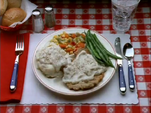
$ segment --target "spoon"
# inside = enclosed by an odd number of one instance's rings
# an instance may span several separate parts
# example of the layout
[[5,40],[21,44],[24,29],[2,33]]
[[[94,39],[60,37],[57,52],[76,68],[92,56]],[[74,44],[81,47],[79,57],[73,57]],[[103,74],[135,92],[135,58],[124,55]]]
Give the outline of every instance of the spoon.
[[126,59],[127,59],[128,63],[128,73],[129,83],[129,87],[131,91],[134,91],[135,87],[134,77],[133,72],[131,61],[131,60],[134,56],[134,50],[133,46],[129,43],[126,43],[123,48],[123,54]]

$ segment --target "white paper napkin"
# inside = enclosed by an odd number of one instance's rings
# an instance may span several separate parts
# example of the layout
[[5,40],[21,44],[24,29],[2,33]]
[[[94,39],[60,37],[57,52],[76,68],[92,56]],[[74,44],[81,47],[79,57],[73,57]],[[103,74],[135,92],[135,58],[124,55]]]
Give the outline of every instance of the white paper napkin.
[[[26,72],[24,88],[21,104],[50,104],[55,103],[53,104],[62,103],[82,103],[82,104],[86,103],[93,104],[136,104],[138,103],[138,99],[137,90],[133,91],[135,92],[130,92],[129,88],[128,87],[128,77],[127,62],[125,59],[123,63],[124,67],[124,70],[127,87],[127,91],[125,96],[123,96],[120,94],[119,87],[118,76],[117,71],[115,74],[108,84],[106,85],[98,91],[95,92],[87,95],[81,96],[76,96],[76,98],[71,96],[66,96],[59,94],[53,92],[43,86],[37,79],[34,74],[32,70],[32,59],[34,51],[37,45],[43,38],[47,36],[47,34],[31,34],[30,37],[30,43],[28,60]],[[121,37],[121,46],[123,47],[126,42],[130,42],[130,35],[126,34],[101,34],[105,37],[114,45],[114,42],[115,38],[120,37]]]
[[31,15],[32,15],[32,11],[38,7],[38,6],[32,3],[28,0],[22,0],[21,6],[21,10],[22,9],[27,13],[26,17],[22,22],[18,22],[14,23],[10,26],[8,26],[14,28],[15,26],[23,23],[28,20]]

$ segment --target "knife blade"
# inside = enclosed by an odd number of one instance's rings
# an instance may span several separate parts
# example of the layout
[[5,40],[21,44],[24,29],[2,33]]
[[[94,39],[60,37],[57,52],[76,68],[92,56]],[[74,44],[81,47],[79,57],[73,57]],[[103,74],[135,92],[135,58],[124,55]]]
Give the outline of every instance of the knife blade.
[[[121,59],[117,59],[118,68],[119,80],[119,88],[121,93],[124,94],[126,93],[126,88],[127,90],[126,85],[125,78],[123,68],[123,60]],[[118,36],[115,40],[115,43],[114,44],[117,55],[117,56],[122,57],[121,48],[121,42],[119,37]]]

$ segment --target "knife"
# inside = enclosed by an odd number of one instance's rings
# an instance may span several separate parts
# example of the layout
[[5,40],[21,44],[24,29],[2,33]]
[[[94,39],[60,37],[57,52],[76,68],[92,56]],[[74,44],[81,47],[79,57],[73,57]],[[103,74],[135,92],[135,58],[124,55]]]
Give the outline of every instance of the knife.
[[[123,68],[123,64],[121,63],[123,63],[122,59],[117,59],[118,68],[119,78],[119,88],[121,93],[124,94],[126,93],[126,84],[124,74]],[[117,56],[122,57],[121,50],[121,42],[119,37],[118,36],[115,40],[115,43],[114,44],[117,55]]]

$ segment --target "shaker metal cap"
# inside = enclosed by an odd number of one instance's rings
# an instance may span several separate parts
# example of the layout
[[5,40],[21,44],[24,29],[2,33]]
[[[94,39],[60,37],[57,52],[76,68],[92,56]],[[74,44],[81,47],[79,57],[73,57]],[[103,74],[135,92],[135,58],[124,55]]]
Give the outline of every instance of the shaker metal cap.
[[50,6],[46,6],[45,9],[46,12],[50,12],[54,10],[53,9],[52,5],[48,5]]
[[36,9],[32,11],[32,15],[35,17],[42,15],[41,14],[40,10]]

